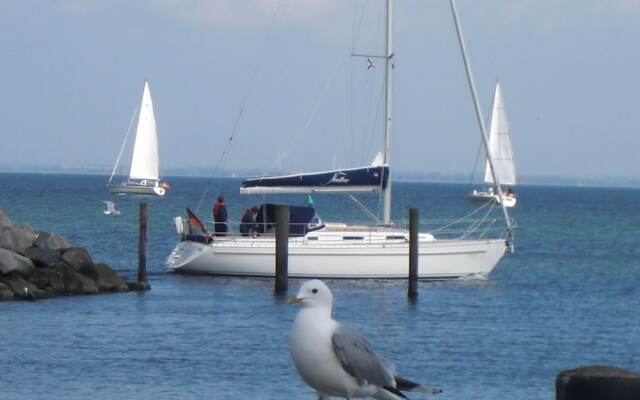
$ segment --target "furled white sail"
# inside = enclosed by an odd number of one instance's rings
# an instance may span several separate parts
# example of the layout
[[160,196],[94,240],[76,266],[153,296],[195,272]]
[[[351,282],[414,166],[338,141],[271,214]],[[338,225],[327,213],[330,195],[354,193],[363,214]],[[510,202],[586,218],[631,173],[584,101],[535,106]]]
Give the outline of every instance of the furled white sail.
[[[495,92],[492,113],[489,140],[489,146],[495,170],[501,184],[512,186],[516,184],[516,174],[509,125],[506,115],[505,107],[501,87],[497,82]],[[487,160],[485,171],[484,182],[489,183],[494,182],[490,167]]]
[[156,128],[156,123],[153,109],[153,105],[148,83],[145,81],[143,96],[140,109],[135,141],[129,177],[133,179],[159,180],[159,169],[158,146]]

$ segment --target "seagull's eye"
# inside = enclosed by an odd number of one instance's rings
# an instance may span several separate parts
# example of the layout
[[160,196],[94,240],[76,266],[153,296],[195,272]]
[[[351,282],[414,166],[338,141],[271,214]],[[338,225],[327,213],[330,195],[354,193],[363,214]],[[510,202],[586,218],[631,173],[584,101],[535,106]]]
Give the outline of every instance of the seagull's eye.
[[313,290],[312,288],[312,293],[316,294],[317,292],[318,294],[318,289],[314,288]]

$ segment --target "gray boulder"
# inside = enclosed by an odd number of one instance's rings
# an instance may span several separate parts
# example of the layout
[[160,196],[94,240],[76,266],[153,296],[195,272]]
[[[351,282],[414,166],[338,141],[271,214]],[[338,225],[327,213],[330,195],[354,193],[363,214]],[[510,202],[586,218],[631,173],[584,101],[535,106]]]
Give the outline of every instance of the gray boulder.
[[37,236],[34,245],[41,248],[49,250],[64,250],[69,248],[70,244],[63,237],[51,234],[47,232],[41,231]]
[[50,250],[44,249],[37,247],[34,246],[27,248],[24,254],[27,257],[32,260],[35,266],[40,268],[44,267],[48,267],[54,264],[60,260],[62,254],[60,250]]
[[73,247],[64,251],[61,258],[62,260],[77,272],[81,274],[89,277],[95,281],[97,279],[98,275],[92,259],[86,249],[77,247]]
[[11,273],[0,278],[1,281],[6,285],[10,287],[14,294],[14,297],[27,300],[42,299],[49,297],[46,292],[40,289],[30,282],[24,279],[16,273]]
[[25,255],[25,251],[29,248],[33,246],[35,242],[37,232],[31,227],[27,225],[19,224],[14,227],[12,235],[15,248],[14,251],[22,255]]
[[29,281],[35,285],[40,289],[44,290],[51,295],[59,295],[65,293],[66,288],[63,276],[63,273],[53,268],[37,268],[29,278]]
[[0,282],[0,301],[3,300],[9,300],[14,299],[15,296],[14,296],[13,292],[9,286],[2,282]]
[[80,274],[64,262],[57,262],[52,268],[61,275],[65,285],[65,293],[72,294],[95,294],[99,293],[96,283],[91,279]]
[[101,292],[125,292],[129,291],[127,283],[114,271],[105,264],[103,263],[98,263],[94,266],[97,273],[97,277],[95,281],[98,287]]
[[9,250],[13,252],[17,250],[14,240],[13,229],[10,227],[0,225],[0,248]]
[[7,274],[14,271],[18,273],[23,276],[28,276],[32,273],[35,268],[33,262],[28,258],[22,256],[9,250],[0,248],[0,274]]
[[12,227],[13,225],[10,218],[8,216],[4,211],[0,210],[0,228],[1,226],[8,227]]

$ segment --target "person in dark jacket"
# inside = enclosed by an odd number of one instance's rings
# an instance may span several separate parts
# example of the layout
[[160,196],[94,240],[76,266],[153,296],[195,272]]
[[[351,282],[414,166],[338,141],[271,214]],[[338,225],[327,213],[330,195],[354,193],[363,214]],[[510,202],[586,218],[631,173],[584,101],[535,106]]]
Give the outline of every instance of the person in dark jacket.
[[256,206],[246,209],[242,217],[240,227],[240,233],[244,236],[249,236],[256,231],[256,220],[258,209]]
[[225,236],[228,231],[227,219],[228,221],[228,214],[226,206],[224,203],[224,197],[221,195],[219,195],[216,202],[213,207],[214,230],[216,236]]

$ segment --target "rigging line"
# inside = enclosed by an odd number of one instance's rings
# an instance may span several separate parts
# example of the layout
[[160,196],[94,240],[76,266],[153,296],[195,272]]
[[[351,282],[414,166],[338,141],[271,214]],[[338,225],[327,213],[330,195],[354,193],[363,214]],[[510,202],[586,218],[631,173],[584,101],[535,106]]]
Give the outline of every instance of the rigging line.
[[[370,154],[372,149],[373,143],[373,138],[375,135],[375,131],[374,131],[376,123],[380,117],[380,113],[383,108],[382,104],[385,99],[385,88],[382,84],[380,96],[378,99],[378,103],[375,109],[375,113],[373,119],[371,119],[371,109],[369,110],[369,114],[367,118],[369,126],[366,128],[369,133],[366,137],[367,141],[365,143],[363,147],[363,154],[362,158],[365,159],[364,152]],[[373,99],[373,90],[374,86],[372,86],[372,92],[371,96]]]
[[213,172],[204,189],[197,204],[196,213],[198,213],[202,203],[216,174],[217,174],[224,161],[228,151],[229,150],[235,136],[241,119],[244,113],[245,107],[253,88],[255,80],[266,55],[266,50],[268,42],[272,34],[277,21],[277,17],[286,0],[278,1],[278,2],[269,25],[268,31],[263,41],[260,55],[255,65],[249,80],[246,90],[242,99],[240,108],[233,125],[230,135],[227,140],[217,163],[214,168]]
[[130,134],[133,122],[138,110],[137,106],[136,106],[130,120],[123,144],[122,144],[115,164],[111,175],[108,182],[108,185],[110,185],[115,174],[120,160],[127,142],[128,138]]
[[364,204],[353,195],[352,194],[348,194],[348,195],[355,204],[368,216],[377,224],[381,222],[380,218],[366,207]]
[[[482,144],[482,140],[480,140],[480,142],[476,156],[476,157],[472,174],[471,173],[470,183],[473,183],[473,180],[475,176],[475,173],[478,167],[478,162],[483,145]],[[490,125],[491,121],[493,113],[493,105],[495,102],[495,90],[493,95],[491,105],[492,103],[492,106],[487,112],[485,125]],[[490,127],[489,138],[489,142],[491,139],[491,126]],[[484,181],[484,177],[482,177],[483,182]],[[496,82],[498,82],[497,79]]]
[[482,149],[482,143],[479,144],[475,159],[473,166],[474,166],[469,180],[470,184],[474,184],[473,183],[477,168],[478,168],[478,163]]
[[283,152],[280,155],[264,172],[261,176],[266,176],[275,166],[282,162],[285,157],[296,147],[298,142],[308,129],[316,114],[337,72],[345,59],[341,59],[339,58],[331,74],[327,80],[315,104],[309,117],[304,125],[291,142],[291,145]]

